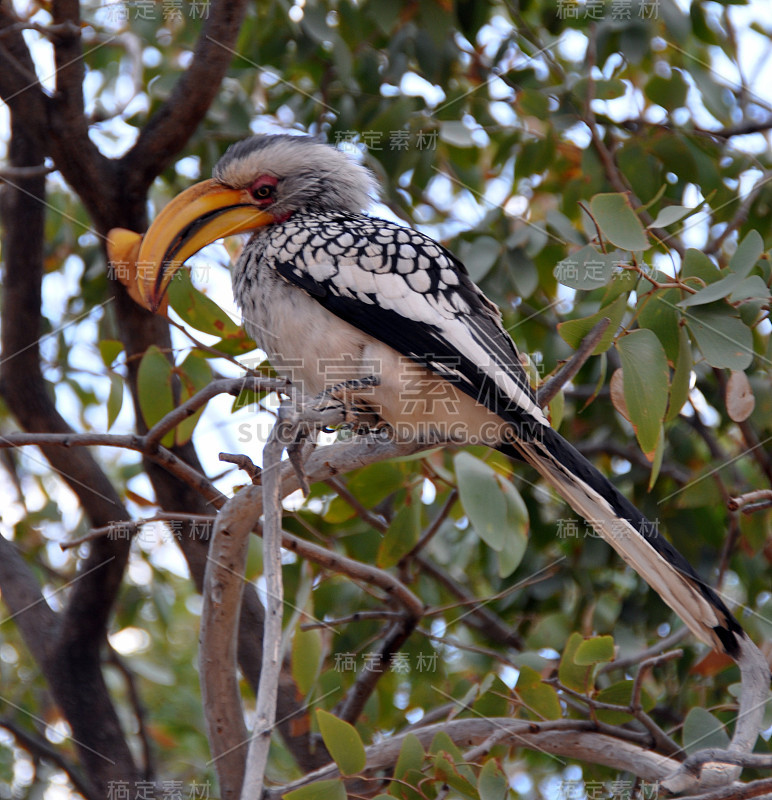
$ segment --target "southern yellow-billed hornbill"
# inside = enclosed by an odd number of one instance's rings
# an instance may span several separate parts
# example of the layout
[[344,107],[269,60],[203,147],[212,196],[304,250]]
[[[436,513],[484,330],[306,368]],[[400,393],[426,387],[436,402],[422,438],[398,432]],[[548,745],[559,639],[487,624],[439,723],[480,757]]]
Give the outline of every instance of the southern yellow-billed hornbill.
[[146,269],[141,290],[149,306],[157,307],[174,272],[191,255],[218,237],[254,230],[235,267],[232,286],[248,332],[268,355],[274,368],[314,396],[344,382],[358,405],[375,411],[397,437],[484,444],[526,460],[652,586],[700,640],[738,660],[742,655],[745,633],[719,596],[700,579],[689,563],[611,483],[551,427],[536,401],[513,341],[502,327],[499,311],[470,280],[463,265],[443,247],[421,232],[363,214],[375,189],[372,174],[337,149],[302,136],[260,134],[232,146],[214,168],[214,178],[191,187],[163,209],[145,237],[137,262]]

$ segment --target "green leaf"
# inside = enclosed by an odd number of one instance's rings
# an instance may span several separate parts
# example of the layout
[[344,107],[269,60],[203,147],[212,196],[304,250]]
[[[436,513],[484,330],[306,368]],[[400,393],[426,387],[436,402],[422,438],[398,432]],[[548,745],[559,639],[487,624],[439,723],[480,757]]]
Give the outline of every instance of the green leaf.
[[508,796],[509,784],[506,776],[494,759],[489,759],[485,764],[479,774],[477,785],[480,800],[504,800]]
[[[247,334],[243,328],[239,327],[235,333],[230,333],[211,346],[211,348],[225,355],[237,356],[242,355],[256,349],[258,345]],[[208,350],[204,353],[209,357],[217,357]]]
[[496,479],[504,496],[506,504],[506,515],[504,545],[498,554],[498,571],[500,577],[505,578],[512,574],[519,565],[527,549],[528,539],[527,535],[530,525],[530,517],[526,505],[516,487],[507,479],[496,473]]
[[574,659],[578,649],[585,640],[579,633],[574,632],[569,637],[563,650],[558,670],[558,676],[561,683],[577,692],[584,693],[589,689],[589,681],[592,674],[592,666],[579,666]]
[[573,656],[575,664],[579,666],[588,666],[608,662],[613,660],[615,653],[613,636],[602,636],[585,639],[579,644]]
[[605,285],[611,280],[614,266],[620,261],[619,254],[608,254],[600,253],[593,245],[586,245],[559,262],[555,267],[553,273],[556,279],[564,285],[577,290],[592,290]]
[[653,102],[670,111],[684,106],[688,92],[689,86],[679,69],[673,69],[669,78],[658,75],[654,75],[647,83],[644,89],[645,96]]
[[463,762],[463,754],[450,737],[445,731],[439,731],[433,738],[428,752],[433,755],[444,752],[450,755],[454,761]]
[[441,122],[439,133],[440,140],[458,148],[470,148],[476,146],[472,135],[472,131],[460,120],[450,120]]
[[664,228],[683,219],[696,210],[695,209],[677,205],[662,207],[654,221],[647,226],[648,229],[657,228]]
[[317,781],[282,795],[283,800],[347,800],[347,795],[344,782],[339,779]]
[[444,751],[437,754],[434,759],[434,773],[435,777],[452,788],[457,792],[473,800],[477,800],[477,792],[474,783],[474,775],[467,775],[463,773],[469,769],[459,762],[454,762],[449,759]]
[[665,421],[670,422],[677,417],[687,400],[689,395],[691,375],[693,364],[693,357],[689,337],[685,327],[679,327],[678,338],[678,355],[675,365],[675,369],[672,377],[669,402]]
[[407,502],[398,510],[380,543],[376,564],[381,568],[386,569],[395,566],[404,555],[409,552],[419,539],[420,531],[420,517],[421,507],[420,502]]
[[291,670],[293,679],[301,695],[306,697],[314,686],[319,674],[322,662],[323,645],[322,634],[320,630],[315,628],[304,630],[298,625],[293,635],[291,653]]
[[478,535],[488,546],[497,551],[502,551],[507,533],[508,513],[507,500],[499,485],[495,471],[486,464],[466,451],[462,451],[455,455],[454,464],[461,503],[467,516]]
[[548,719],[559,719],[562,715],[560,703],[556,690],[551,686],[542,682],[540,674],[527,665],[521,666],[516,688],[517,693],[521,698],[529,711],[533,713],[537,718]]
[[663,461],[665,445],[664,426],[661,426],[658,441],[652,458],[651,459],[651,470],[648,485],[649,490],[651,490],[657,480]]
[[185,269],[180,269],[169,284],[168,292],[169,302],[171,306],[186,323],[197,330],[213,335],[223,337],[237,337],[241,335],[239,326],[213,301],[193,286],[189,272]]
[[731,272],[744,278],[748,275],[762,255],[764,248],[762,237],[756,230],[751,230],[743,240],[729,261],[728,268]]
[[689,711],[683,725],[683,746],[688,754],[707,748],[714,748],[725,749],[730,745],[730,740],[722,722],[707,710],[698,706]]
[[529,89],[524,89],[517,94],[516,105],[523,116],[534,116],[540,119],[544,119],[548,113],[549,109],[549,97],[541,91]]
[[602,308],[596,313],[588,317],[569,321],[558,324],[558,331],[560,335],[572,348],[577,349],[585,337],[600,320],[605,317],[610,319],[610,323],[598,344],[593,351],[593,355],[598,355],[606,351],[610,346],[612,342],[623,317],[627,306],[627,293],[616,298],[613,302]]
[[733,315],[732,309],[725,307],[708,306],[694,308],[686,314],[688,327],[707,362],[713,367],[744,370],[753,362],[753,344],[751,331],[740,319]]
[[721,279],[714,282],[683,299],[678,304],[681,308],[694,307],[692,306],[702,305],[726,298],[736,289],[737,289],[743,280],[742,276],[735,274],[731,274]]
[[649,248],[649,241],[640,220],[633,210],[626,195],[618,193],[597,194],[590,200],[590,208],[593,218],[607,240],[619,248],[629,251],[641,251]]
[[316,714],[322,738],[326,747],[342,774],[347,775],[357,774],[363,770],[366,764],[366,755],[364,746],[356,729],[350,724],[321,709],[317,709]]
[[[686,282],[688,278],[697,278],[706,284],[710,284],[721,278],[721,276],[715,264],[707,255],[700,251],[690,247],[686,252],[683,263],[681,274],[682,280]],[[688,281],[691,286],[695,286],[696,281]]]
[[[669,362],[674,363],[678,357],[680,324],[682,317],[677,306],[682,293],[677,289],[656,290],[645,299],[638,315],[638,323],[640,327],[651,330],[656,334],[664,349]],[[660,272],[655,279],[659,280]]]
[[[175,408],[172,386],[173,368],[168,359],[157,346],[151,345],[144,354],[140,363],[137,379],[137,388],[140,408],[145,424],[150,428]],[[172,446],[174,439],[174,431],[170,431],[161,441],[166,446]]]
[[425,753],[422,744],[416,735],[412,733],[408,733],[402,743],[394,771],[394,778],[401,779],[408,770],[420,770],[423,764]]
[[[632,693],[634,685],[634,680],[623,680],[602,690],[595,695],[595,699],[601,702],[623,706],[629,706],[632,700]],[[633,715],[620,711],[598,708],[595,714],[600,721],[613,725],[620,725],[628,723],[633,719]],[[655,702],[645,689],[640,692],[640,705],[646,712],[654,706]]]
[[118,416],[122,408],[124,392],[124,377],[115,373],[110,373],[110,389],[107,402],[107,431],[111,428]]
[[[180,395],[180,403],[185,402],[196,393],[208,385],[212,379],[212,371],[207,359],[195,351],[191,351],[180,366],[174,369],[179,378],[181,386]],[[191,439],[196,425],[205,408],[203,405],[192,415],[178,425],[175,430],[175,443],[182,446]]]
[[115,340],[106,339],[98,341],[98,346],[102,360],[106,367],[110,367],[118,356],[123,350],[123,346],[122,342]]
[[604,100],[608,100],[624,96],[628,85],[623,81],[617,78],[605,79],[581,78],[573,87],[573,93],[580,101],[585,102],[591,91],[593,99]]
[[474,282],[479,283],[491,269],[502,253],[502,244],[492,237],[483,235],[476,238],[472,241],[462,241],[459,250],[459,258],[466,267],[470,277]]
[[656,447],[667,406],[669,374],[665,352],[655,334],[647,329],[640,329],[620,338],[616,343],[622,365],[624,384],[624,398],[636,436],[643,452],[647,454],[652,452]]

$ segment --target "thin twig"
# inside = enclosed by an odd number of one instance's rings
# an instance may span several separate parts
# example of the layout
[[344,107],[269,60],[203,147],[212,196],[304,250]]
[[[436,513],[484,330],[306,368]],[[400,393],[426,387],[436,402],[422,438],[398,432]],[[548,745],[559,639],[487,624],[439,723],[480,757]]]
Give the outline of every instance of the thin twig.
[[766,489],[746,493],[735,497],[731,497],[727,503],[728,508],[732,511],[741,510],[746,514],[772,507],[772,490]]
[[257,695],[255,718],[241,791],[241,800],[252,800],[262,792],[276,709],[282,661],[283,586],[281,568],[282,509],[281,502],[281,458],[289,435],[298,428],[301,421],[289,401],[285,400],[281,404],[277,419],[263,451],[262,491],[263,495],[263,578],[265,582],[266,606],[263,640],[262,666]]
[[149,781],[154,779],[156,774],[155,761],[146,720],[146,710],[141,698],[134,673],[126,665],[111,645],[108,649],[108,662],[117,668],[123,676],[126,683],[129,698],[137,724],[137,734],[141,742],[144,765],[143,773],[144,779]]
[[540,386],[537,392],[537,402],[540,407],[545,407],[567,382],[573,378],[591,355],[602,338],[610,323],[610,319],[605,317],[599,320],[583,340],[580,346],[567,362],[562,366],[558,372]]
[[6,718],[0,718],[0,727],[11,733],[20,747],[36,758],[42,758],[54,764],[66,773],[74,789],[89,800],[100,800],[100,795],[94,789],[86,777],[80,774],[79,770],[55,748],[43,739],[33,735],[16,724],[13,720]]
[[445,502],[432,521],[423,533],[412,549],[402,557],[397,566],[401,569],[419,552],[425,548],[426,546],[437,533],[449,514],[459,495],[457,488],[453,488],[450,492]]

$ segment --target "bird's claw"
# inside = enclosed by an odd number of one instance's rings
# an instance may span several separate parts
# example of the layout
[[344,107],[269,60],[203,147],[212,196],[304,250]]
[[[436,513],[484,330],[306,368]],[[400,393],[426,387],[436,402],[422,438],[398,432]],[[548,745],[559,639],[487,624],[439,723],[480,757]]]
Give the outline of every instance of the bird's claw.
[[[374,410],[362,402],[356,395],[381,384],[378,376],[372,375],[364,378],[346,380],[329,387],[316,396],[313,408],[320,413],[324,413],[334,410],[340,411],[341,417],[340,426],[350,428],[358,433],[367,432],[380,422],[380,418]],[[330,433],[335,432],[336,428],[325,426],[320,430]]]

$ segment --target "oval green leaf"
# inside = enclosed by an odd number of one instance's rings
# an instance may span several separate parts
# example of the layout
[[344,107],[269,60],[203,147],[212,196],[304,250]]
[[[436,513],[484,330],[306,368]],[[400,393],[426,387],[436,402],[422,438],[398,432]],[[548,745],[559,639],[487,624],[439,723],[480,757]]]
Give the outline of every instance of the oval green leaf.
[[569,637],[563,650],[558,670],[558,676],[561,683],[571,689],[578,692],[583,693],[587,691],[592,671],[592,667],[578,665],[574,658],[579,647],[585,639],[578,633],[574,632]]
[[345,786],[342,780],[338,779],[332,780],[318,781],[287,793],[282,796],[284,800],[346,800],[347,796]]
[[533,713],[537,718],[546,719],[559,719],[562,715],[560,703],[556,690],[550,685],[543,683],[540,674],[530,667],[523,665],[520,670],[516,688],[518,694],[529,711]]
[[624,383],[624,396],[631,422],[636,432],[636,436],[643,452],[650,453],[656,448],[662,424],[667,407],[669,374],[666,355],[662,346],[655,334],[647,329],[641,329],[619,339],[616,344],[622,364]]
[[508,517],[507,501],[497,480],[497,475],[493,469],[479,459],[467,452],[462,451],[455,456],[454,463],[460,498],[463,508],[476,532],[485,543],[496,551],[501,551],[504,547]]
[[[174,409],[175,405],[172,389],[173,367],[167,358],[156,345],[151,345],[142,357],[138,371],[137,386],[140,409],[146,425],[151,427]],[[161,442],[166,446],[170,446],[174,440],[174,432],[170,431]]]
[[596,313],[588,317],[569,321],[558,324],[558,331],[560,335],[569,345],[575,349],[579,347],[583,339],[602,318],[608,318],[611,322],[602,337],[593,351],[593,355],[598,355],[606,351],[611,345],[627,306],[627,293],[616,298],[613,302],[602,308]]
[[686,752],[690,754],[699,750],[710,748],[726,749],[730,745],[730,740],[722,722],[707,710],[700,707],[694,707],[689,711],[683,726],[683,745]]
[[416,735],[412,733],[408,733],[403,741],[394,771],[394,777],[399,780],[410,770],[420,770],[423,764],[425,753],[422,744]]
[[110,373],[110,389],[107,404],[107,431],[111,428],[118,416],[122,408],[124,391],[124,378],[120,375],[116,373]]
[[509,787],[507,777],[498,765],[494,759],[489,759],[485,764],[479,774],[477,785],[480,800],[504,800],[508,795],[508,791]]
[[601,253],[591,245],[587,245],[558,262],[553,271],[554,277],[562,284],[577,290],[592,290],[605,285],[611,280],[614,267],[619,261],[618,255]]
[[590,208],[593,218],[607,240],[619,248],[629,251],[641,251],[649,248],[649,243],[646,233],[640,220],[632,208],[626,195],[619,193],[605,193],[596,195],[590,200]]
[[585,639],[579,644],[573,656],[575,664],[579,666],[588,666],[613,660],[615,653],[613,636],[602,636]]
[[382,569],[386,569],[396,565],[402,557],[410,551],[417,542],[420,534],[420,515],[421,507],[420,502],[408,502],[398,510],[380,543],[376,564]]
[[314,686],[319,674],[322,661],[323,643],[321,631],[315,628],[303,630],[298,626],[293,634],[291,653],[291,670],[293,679],[301,695],[306,696]]
[[743,278],[747,277],[763,253],[764,247],[763,240],[760,234],[755,230],[751,230],[742,241],[729,261],[728,268],[732,273],[738,275]]
[[751,331],[739,318],[733,315],[732,309],[713,306],[695,308],[686,314],[688,326],[707,363],[716,368],[726,368],[736,370],[745,370],[753,361],[753,344]]
[[197,330],[213,335],[222,337],[239,336],[239,326],[216,303],[193,286],[188,269],[182,269],[175,273],[174,278],[169,285],[168,291],[169,303],[179,316],[189,325]]
[[[212,372],[207,359],[196,351],[192,351],[179,367],[175,369],[175,373],[179,376],[181,385],[180,398],[181,403],[186,401],[196,393],[208,385],[212,379]],[[175,431],[175,444],[180,445],[187,443],[192,437],[194,429],[206,406],[202,406],[193,414],[178,425]]]
[[678,333],[678,354],[672,378],[666,422],[670,422],[677,417],[687,400],[690,388],[691,372],[693,365],[693,357],[689,337],[685,327],[680,327]]
[[318,709],[316,713],[322,739],[326,747],[342,774],[347,775],[357,774],[363,770],[366,764],[366,755],[364,746],[358,733],[352,725],[345,721],[322,709]]

